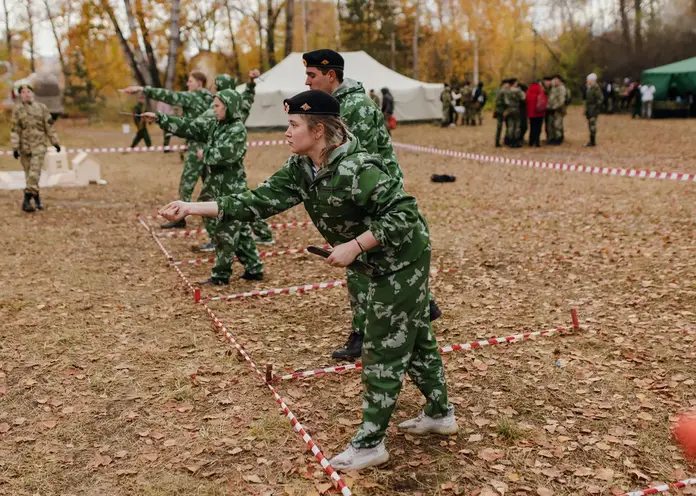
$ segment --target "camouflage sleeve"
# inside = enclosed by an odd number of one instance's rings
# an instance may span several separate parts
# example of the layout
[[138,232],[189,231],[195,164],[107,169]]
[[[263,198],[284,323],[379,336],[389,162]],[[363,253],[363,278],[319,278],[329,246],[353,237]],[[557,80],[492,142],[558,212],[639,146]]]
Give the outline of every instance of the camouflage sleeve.
[[259,218],[266,218],[292,208],[302,202],[300,191],[291,164],[294,157],[291,157],[286,164],[273,175],[255,189],[239,194],[216,198],[218,206],[218,219],[222,221],[231,220],[252,221]]
[[246,122],[250,114],[251,109],[255,98],[255,82],[247,83],[245,90],[242,95],[242,103],[240,107],[240,111],[242,122]]
[[420,228],[421,219],[415,198],[405,194],[398,180],[389,176],[373,163],[367,162],[361,166],[355,177],[352,189],[354,202],[367,211],[372,220],[369,229],[381,245],[385,246],[398,247],[412,240],[414,230]]
[[19,150],[20,142],[20,131],[21,131],[19,119],[19,106],[13,107],[12,115],[11,136],[10,135],[11,142],[11,146],[14,151]]
[[56,129],[55,128],[53,119],[47,107],[44,104],[43,109],[43,117],[44,131],[46,135],[49,139],[52,145],[56,146],[60,144],[59,141]]
[[367,105],[352,105],[349,104],[341,106],[341,116],[346,123],[351,133],[358,138],[361,145],[370,153],[374,154],[378,153],[378,134],[376,131],[380,126],[384,127],[384,117],[380,110],[373,104]]
[[160,113],[156,113],[158,119],[157,122],[164,131],[179,137],[203,143],[207,142],[210,125],[214,125],[214,121],[207,121],[200,119],[189,119],[181,117],[177,117]]
[[195,92],[176,92],[162,88],[157,88],[146,86],[143,91],[146,97],[169,104],[173,106],[179,106],[183,108],[187,108],[194,107],[199,104],[199,99]]
[[208,142],[204,150],[203,159],[205,164],[213,165],[223,163],[233,163],[241,161],[245,155],[247,150],[247,146],[246,142],[247,136],[243,123],[238,123],[231,127],[229,131],[221,138],[212,143]]

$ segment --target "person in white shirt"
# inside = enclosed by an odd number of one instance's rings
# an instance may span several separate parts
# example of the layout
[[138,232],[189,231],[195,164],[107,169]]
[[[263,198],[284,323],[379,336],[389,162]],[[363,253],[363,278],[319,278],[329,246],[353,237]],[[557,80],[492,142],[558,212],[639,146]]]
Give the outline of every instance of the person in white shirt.
[[655,86],[649,83],[648,84],[642,85],[640,89],[641,93],[642,109],[642,117],[650,119],[652,118],[652,113],[654,97],[656,90]]

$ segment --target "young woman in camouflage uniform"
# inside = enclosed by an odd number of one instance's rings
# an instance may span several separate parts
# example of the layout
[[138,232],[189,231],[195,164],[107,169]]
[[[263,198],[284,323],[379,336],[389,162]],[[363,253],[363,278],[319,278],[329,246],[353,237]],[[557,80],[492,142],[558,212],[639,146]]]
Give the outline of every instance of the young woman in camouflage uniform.
[[200,203],[172,202],[160,210],[160,214],[173,221],[189,215],[217,216],[223,222],[244,221],[272,216],[302,203],[323,237],[334,247],[327,263],[345,268],[357,258],[376,267],[368,285],[366,327],[363,349],[363,421],[347,449],[330,461],[334,467],[343,470],[355,470],[385,463],[389,457],[384,444],[385,433],[407,372],[427,400],[424,411],[417,418],[401,423],[398,427],[412,434],[436,433],[453,434],[458,430],[453,407],[449,402],[442,361],[430,323],[428,298],[431,249],[428,226],[418,209],[416,200],[405,193],[398,180],[384,172],[379,156],[367,153],[341,121],[338,101],[324,91],[310,90],[285,101],[290,123],[285,135],[293,153],[284,166],[256,189],[240,194],[217,198],[215,202]]
[[[26,182],[22,210],[26,212],[32,212],[43,209],[39,194],[39,184],[41,172],[46,152],[46,139],[48,138],[57,151],[61,152],[57,134],[50,114],[45,104],[34,101],[33,89],[28,85],[24,85],[19,88],[20,99],[13,108],[12,116],[11,143],[14,158],[20,160],[24,170]],[[31,203],[32,197],[35,203],[35,208]]]
[[[200,159],[205,165],[208,172],[199,198],[210,199],[243,192],[248,190],[243,160],[247,150],[247,131],[240,117],[242,98],[235,90],[227,89],[217,93],[214,99],[214,111],[217,119],[193,119],[177,118],[166,114],[150,113],[143,114],[150,122],[157,122],[164,131],[204,144]],[[232,272],[232,264],[236,255],[245,268],[242,278],[249,280],[261,280],[263,276],[263,267],[248,222],[233,221],[224,223],[214,223],[206,226],[214,243],[216,256],[210,279],[201,284],[227,285]]]

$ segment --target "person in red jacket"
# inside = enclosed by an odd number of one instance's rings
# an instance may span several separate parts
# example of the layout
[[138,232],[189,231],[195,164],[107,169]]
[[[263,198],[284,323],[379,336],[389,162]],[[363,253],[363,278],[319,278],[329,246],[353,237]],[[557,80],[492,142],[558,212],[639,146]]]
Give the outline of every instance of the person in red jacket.
[[541,147],[540,140],[541,132],[546,112],[548,101],[547,95],[539,82],[535,82],[530,85],[526,94],[527,115],[530,121],[530,129],[529,146]]

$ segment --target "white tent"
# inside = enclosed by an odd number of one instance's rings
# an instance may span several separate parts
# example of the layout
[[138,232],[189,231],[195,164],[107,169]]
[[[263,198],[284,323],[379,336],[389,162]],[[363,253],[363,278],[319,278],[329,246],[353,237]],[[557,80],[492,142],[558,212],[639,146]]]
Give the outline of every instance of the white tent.
[[[395,99],[395,114],[398,122],[439,119],[441,116],[440,94],[443,88],[442,84],[425,83],[409,78],[387,68],[363,51],[341,53],[345,61],[345,77],[362,82],[367,92],[373,88],[381,98],[380,89],[387,86]],[[309,89],[304,83],[306,78],[301,53],[294,52],[261,76],[261,80],[257,80],[256,97],[247,124],[250,128],[267,127],[285,127],[288,121],[282,103],[284,99]],[[243,91],[245,85],[240,85],[236,90]]]

